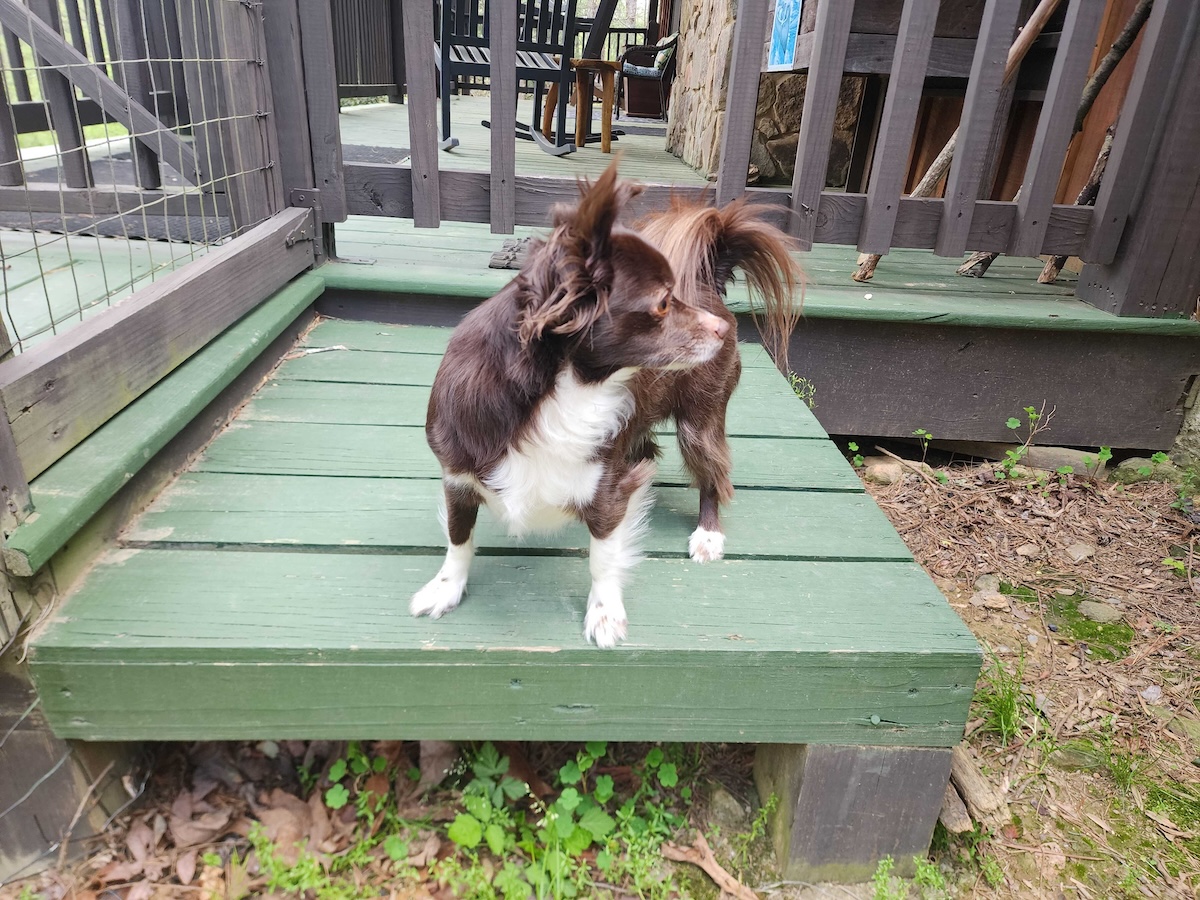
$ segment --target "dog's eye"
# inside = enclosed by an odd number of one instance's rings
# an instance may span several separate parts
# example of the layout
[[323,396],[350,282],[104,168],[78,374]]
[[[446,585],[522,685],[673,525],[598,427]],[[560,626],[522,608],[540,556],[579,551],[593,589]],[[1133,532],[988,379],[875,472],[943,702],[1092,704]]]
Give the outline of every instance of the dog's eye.
[[665,316],[669,308],[670,302],[669,297],[665,296],[659,300],[654,309],[654,313],[659,316]]

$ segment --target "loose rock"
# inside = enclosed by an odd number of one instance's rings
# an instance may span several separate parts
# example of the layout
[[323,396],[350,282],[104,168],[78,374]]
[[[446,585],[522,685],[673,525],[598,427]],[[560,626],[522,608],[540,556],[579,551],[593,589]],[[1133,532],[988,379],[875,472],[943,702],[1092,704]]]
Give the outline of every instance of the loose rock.
[[1182,479],[1182,471],[1170,461],[1162,463],[1155,463],[1148,458],[1134,457],[1122,461],[1111,473],[1109,479],[1125,484],[1149,481],[1172,483],[1180,483]]
[[[1105,469],[1103,463],[1097,463],[1097,453],[1061,447],[1030,446],[1024,458],[1025,463],[1031,467],[1054,472],[1064,466],[1070,466],[1075,474],[1082,475],[1094,471],[1097,475]],[[1087,466],[1090,459],[1091,467]]]
[[883,456],[872,456],[865,459],[863,463],[864,476],[866,480],[885,485],[896,483],[902,479],[904,472],[904,465],[896,460]]
[[1121,612],[1108,604],[1091,601],[1081,601],[1078,605],[1078,612],[1089,620],[1104,624],[1114,623],[1120,621],[1122,617]]
[[1024,557],[1034,557],[1039,555],[1039,549],[1036,544],[1030,543],[1022,545],[1015,550],[1017,554]]
[[1153,704],[1159,703],[1162,699],[1163,694],[1161,686],[1155,685],[1150,685],[1140,692],[1140,696],[1148,703]]
[[1000,577],[995,574],[985,574],[978,577],[974,584],[975,590],[980,593],[999,592],[1001,583]]

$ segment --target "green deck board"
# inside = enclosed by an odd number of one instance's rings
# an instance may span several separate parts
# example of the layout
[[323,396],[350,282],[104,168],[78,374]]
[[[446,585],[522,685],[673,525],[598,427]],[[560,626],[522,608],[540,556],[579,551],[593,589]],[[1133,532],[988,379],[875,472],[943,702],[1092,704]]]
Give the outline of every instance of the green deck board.
[[[340,552],[439,553],[446,544],[437,516],[441,483],[428,480],[188,473],[162,495],[124,537],[127,543],[162,548],[178,545],[219,547],[278,546]],[[741,490],[721,517],[727,534],[726,558],[769,558],[909,560],[911,556],[881,512],[865,494],[803,491]],[[688,537],[696,524],[698,496],[691,488],[659,488],[644,549],[649,557],[686,558]],[[558,532],[515,539],[507,536],[486,510],[480,516],[475,542],[478,552],[486,554],[546,553],[581,556],[590,544],[586,527],[576,523]]]
[[47,712],[62,735],[74,736],[203,738],[353,734],[416,737],[572,738],[809,741],[948,746],[960,739],[979,661],[979,648],[919,567],[911,563],[729,561],[703,566],[676,560],[648,560],[635,570],[627,592],[631,624],[629,643],[609,652],[589,647],[580,635],[588,581],[586,560],[480,557],[465,604],[441,620],[413,619],[405,610],[406,597],[437,569],[438,557],[129,550],[97,569],[32,648],[33,669]]
[[[894,250],[883,260],[872,282],[862,285],[849,279],[858,255],[852,247],[822,245],[796,258],[811,274],[803,308],[807,317],[972,327],[1116,332],[1181,336],[1200,335],[1200,323],[1184,319],[1116,317],[1071,296],[1074,277],[1068,273],[1059,285],[1038,285],[1035,280],[1042,262],[1031,259],[999,259],[983,279],[965,278],[953,274],[959,260],[938,258],[923,250]],[[487,224],[455,223],[441,244],[456,254],[455,266],[443,266],[430,261],[430,251],[411,242],[417,231],[409,221],[353,217],[338,227],[339,249],[347,255],[379,260],[373,267],[334,263],[321,268],[331,289],[484,299],[500,289],[517,273],[486,268],[488,259],[507,237],[490,234]],[[730,307],[740,312],[746,310],[746,288],[737,283],[730,288]],[[462,264],[467,258],[476,260],[473,266]]]
[[[196,471],[236,473],[405,478],[440,478],[440,469],[421,428],[370,425],[354,426],[283,422],[238,422],[213,442],[196,465]],[[852,491],[861,490],[861,482],[831,442],[785,438],[730,438],[735,487],[791,488]],[[656,483],[668,485],[688,483],[675,442],[664,438]]]
[[43,566],[144,464],[188,423],[323,291],[323,283],[317,275],[302,275],[224,332],[36,478],[30,486],[35,513],[8,536],[3,553],[6,564],[17,574],[31,574]]

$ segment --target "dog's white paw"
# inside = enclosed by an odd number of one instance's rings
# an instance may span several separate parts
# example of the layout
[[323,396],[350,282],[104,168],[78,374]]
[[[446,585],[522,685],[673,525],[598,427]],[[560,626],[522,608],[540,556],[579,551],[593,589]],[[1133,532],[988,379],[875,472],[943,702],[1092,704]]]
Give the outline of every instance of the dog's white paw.
[[699,526],[691,535],[689,541],[689,554],[692,560],[701,563],[711,562],[721,559],[724,553],[725,533],[718,531],[711,531]]
[[468,582],[463,578],[455,578],[440,572],[437,576],[411,597],[409,608],[412,615],[417,617],[426,616],[436,619],[453,609],[459,604]]
[[593,582],[588,601],[588,606],[585,618],[584,637],[601,649],[613,648],[627,637],[628,624],[619,584]]

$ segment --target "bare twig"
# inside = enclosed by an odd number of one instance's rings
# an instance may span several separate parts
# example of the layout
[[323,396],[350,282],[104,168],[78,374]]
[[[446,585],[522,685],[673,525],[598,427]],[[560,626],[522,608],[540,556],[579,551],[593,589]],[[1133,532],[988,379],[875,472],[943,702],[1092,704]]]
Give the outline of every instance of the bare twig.
[[70,839],[77,824],[82,816],[86,806],[101,782],[106,778],[113,768],[115,763],[111,760],[100,774],[86,789],[73,816],[63,834],[59,849],[57,865],[61,870],[66,861]]
[[671,842],[664,843],[661,850],[663,857],[673,861],[691,863],[701,868],[717,885],[723,893],[727,893],[740,900],[758,900],[757,894],[733,876],[717,862],[703,834],[697,833],[696,841],[691,847],[680,847]]
[[[1099,189],[1112,149],[1115,127],[1115,123],[1107,129],[1105,137],[1089,177],[1077,197],[1075,206],[1093,206],[1099,193]],[[1047,262],[1037,280],[1040,283],[1049,284],[1055,282],[1059,273],[1069,257],[1065,255],[1057,255]]]
[[938,482],[935,481],[921,465],[906,459],[876,444],[876,450],[894,459],[918,474],[933,487],[939,487]]

